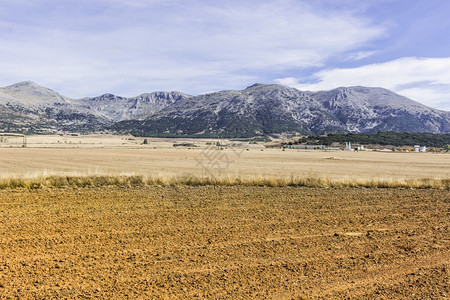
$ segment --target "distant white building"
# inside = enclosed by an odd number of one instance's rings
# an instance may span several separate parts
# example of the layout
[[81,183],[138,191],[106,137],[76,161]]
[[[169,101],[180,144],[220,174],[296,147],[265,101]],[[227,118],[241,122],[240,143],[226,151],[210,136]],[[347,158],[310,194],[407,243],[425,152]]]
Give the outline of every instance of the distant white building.
[[427,148],[426,146],[414,145],[414,151],[417,152],[427,152]]
[[352,145],[352,143],[350,142],[346,142],[345,145],[345,150],[348,151],[364,151],[366,150],[364,146],[365,145],[361,145],[357,143],[356,143]]

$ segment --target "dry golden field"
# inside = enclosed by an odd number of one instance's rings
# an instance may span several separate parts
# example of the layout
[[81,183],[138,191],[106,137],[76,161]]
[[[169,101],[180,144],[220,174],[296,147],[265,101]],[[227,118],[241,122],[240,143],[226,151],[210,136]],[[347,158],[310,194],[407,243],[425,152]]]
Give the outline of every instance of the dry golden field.
[[75,298],[130,299],[188,299],[197,298],[230,299],[449,299],[450,232],[449,228],[450,206],[449,192],[445,190],[371,189],[317,189],[300,187],[186,186],[121,187],[47,189],[0,189],[0,299],[52,299]]
[[[374,152],[315,151],[287,150],[262,148],[262,144],[233,147],[221,150],[205,145],[209,140],[149,139],[149,145],[142,145],[143,139],[124,136],[91,136],[32,136],[27,138],[28,148],[20,148],[22,137],[10,137],[0,145],[0,177],[30,177],[54,175],[66,176],[103,175],[113,176],[120,175],[169,176],[186,176],[228,178],[265,178],[269,177],[296,178],[314,177],[344,180],[366,179],[443,178],[450,178],[450,154]],[[185,142],[194,143],[199,147],[175,147],[171,145]]]

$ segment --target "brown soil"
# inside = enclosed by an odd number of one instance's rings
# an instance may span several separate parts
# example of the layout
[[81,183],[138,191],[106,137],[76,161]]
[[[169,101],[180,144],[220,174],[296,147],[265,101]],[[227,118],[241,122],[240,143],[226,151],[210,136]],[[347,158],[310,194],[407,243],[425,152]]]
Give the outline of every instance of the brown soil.
[[102,188],[23,190],[0,190],[0,298],[106,298],[167,298],[202,298],[225,299],[261,298],[282,299],[376,298],[385,299],[445,299],[449,297],[450,225],[450,192],[441,190],[334,189],[247,187],[197,187],[182,186],[178,187]]

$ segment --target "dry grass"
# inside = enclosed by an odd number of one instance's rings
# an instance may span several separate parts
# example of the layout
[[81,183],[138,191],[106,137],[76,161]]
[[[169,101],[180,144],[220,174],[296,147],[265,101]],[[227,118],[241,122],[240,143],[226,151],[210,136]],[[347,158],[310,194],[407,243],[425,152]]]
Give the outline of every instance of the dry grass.
[[312,177],[300,178],[291,177],[290,179],[273,177],[246,178],[234,177],[219,178],[213,177],[198,177],[189,175],[181,176],[161,176],[147,177],[139,175],[133,175],[125,176],[57,176],[26,178],[6,178],[0,179],[0,189],[9,189],[22,188],[26,189],[76,187],[91,187],[114,186],[127,187],[157,185],[176,185],[199,186],[211,185],[222,186],[257,186],[280,187],[292,186],[299,187],[324,188],[401,188],[424,189],[437,189],[450,190],[450,178],[387,179],[362,179],[358,180],[350,179],[336,179]]
[[[450,171],[450,162],[448,155],[428,153],[397,153],[336,151],[332,152],[270,149],[232,148],[221,150],[206,145],[206,140],[164,139],[150,139],[150,145],[143,145],[141,140],[129,137],[91,136],[68,137],[54,136],[31,136],[29,140],[29,148],[10,148],[4,143],[0,145],[0,189],[11,188],[20,188],[108,186],[183,185],[262,186],[281,187],[285,186],[328,187],[338,188],[345,187],[416,188],[449,189]],[[172,147],[174,143],[194,143],[202,147]]]
[[151,177],[168,176],[177,176],[181,174],[189,174],[197,177],[246,178],[270,177],[274,175],[289,180],[292,173],[295,177],[308,178],[323,177],[333,179],[369,180],[373,178],[450,178],[450,162],[449,155],[428,153],[403,153],[361,152],[357,153],[341,151],[334,152],[269,149],[262,151],[258,149],[243,150],[233,149],[219,150],[213,149],[206,151],[204,149],[179,147],[164,148],[164,143],[152,142],[151,146],[145,149],[123,149],[89,148],[85,149],[19,148],[0,148],[0,178],[18,178],[58,176],[106,176],[139,175]]

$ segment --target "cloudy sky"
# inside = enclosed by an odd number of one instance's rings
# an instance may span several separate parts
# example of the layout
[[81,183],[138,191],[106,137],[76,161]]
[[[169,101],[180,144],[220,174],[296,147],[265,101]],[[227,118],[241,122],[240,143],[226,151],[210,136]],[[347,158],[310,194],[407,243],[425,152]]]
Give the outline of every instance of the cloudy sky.
[[254,83],[278,83],[306,90],[319,90],[356,85],[384,87],[435,108],[450,110],[450,0],[220,0],[214,1],[198,0],[0,0],[0,87],[29,79],[69,97],[95,96],[108,92],[124,96],[132,96],[158,90],[176,90],[195,95],[207,92],[228,89],[242,89]]

